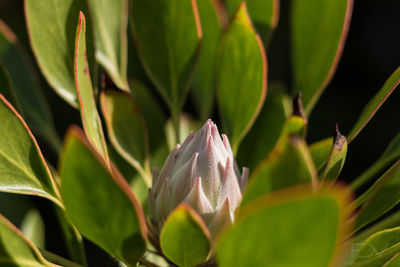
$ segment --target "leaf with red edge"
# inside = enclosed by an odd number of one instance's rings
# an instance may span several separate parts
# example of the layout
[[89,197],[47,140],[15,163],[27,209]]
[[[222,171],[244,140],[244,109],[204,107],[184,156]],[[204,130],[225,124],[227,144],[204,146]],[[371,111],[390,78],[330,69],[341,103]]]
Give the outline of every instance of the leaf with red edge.
[[162,229],[160,237],[160,243],[163,253],[172,261],[179,266],[197,266],[205,261],[210,252],[211,246],[211,239],[209,231],[201,218],[190,206],[184,203],[179,206],[173,211],[171,213],[166,220]]
[[391,75],[386,81],[382,87],[374,97],[370,101],[365,107],[357,121],[348,135],[347,139],[348,139],[350,144],[355,138],[372,118],[378,110],[383,104],[391,94],[396,89],[400,82],[400,67],[398,67]]
[[147,129],[144,122],[141,112],[139,108],[130,94],[121,91],[107,90],[100,94],[100,100],[102,111],[106,124],[109,137],[113,145],[123,158],[133,166],[140,174],[148,186],[151,186],[151,178],[144,168],[149,169],[149,160],[148,137]]
[[219,267],[262,266],[288,266],[305,267],[342,266],[343,256],[347,247],[343,243],[351,231],[351,224],[346,223],[352,214],[348,206],[351,200],[351,192],[343,187],[330,185],[315,192],[310,187],[301,185],[264,195],[241,207],[238,212],[233,227],[225,231],[217,241],[216,256],[217,262]]
[[200,44],[202,33],[195,0],[132,0],[131,19],[133,31],[137,46],[138,54],[148,75],[176,116],[182,106],[190,85],[200,50]]
[[293,85],[296,92],[301,92],[306,113],[310,114],[317,101],[332,78],[337,66],[342,53],[350,22],[353,4],[353,0],[293,0],[291,3],[291,40],[293,64]]
[[145,247],[146,231],[146,225],[143,211],[137,199],[134,195],[126,181],[114,166],[102,158],[91,145],[81,130],[77,128],[71,128],[67,134],[60,165],[61,187],[61,192],[65,205],[66,211],[76,228],[87,238],[102,248],[111,255],[129,265],[135,265],[138,258],[143,255]]
[[[279,10],[280,0],[245,0],[247,5],[250,17],[257,31],[260,35],[263,40],[266,46],[271,38],[272,34],[278,23],[279,15]],[[226,3],[228,12],[231,17],[242,1],[243,0],[227,0]]]
[[46,260],[41,254],[37,247],[29,240],[24,236],[22,232],[18,229],[1,214],[0,215],[0,266],[24,266],[47,267],[55,267],[60,266],[51,263]]
[[89,67],[86,56],[86,40],[85,36],[86,28],[86,22],[84,14],[80,11],[79,16],[78,24],[76,32],[75,47],[74,74],[76,90],[78,96],[83,127],[88,138],[93,145],[103,156],[108,157],[108,153],[101,122],[99,115],[97,111],[96,103],[94,98],[93,89],[90,76]]
[[6,99],[0,93],[0,117],[1,121],[0,134],[0,191],[12,193],[41,196],[50,200],[62,207],[58,189],[53,179],[49,169],[34,137],[23,119]]
[[94,33],[96,48],[96,58],[97,60],[107,72],[115,84],[122,90],[129,91],[127,80],[127,66],[128,60],[127,51],[127,38],[128,16],[129,11],[128,4],[128,0],[90,0],[88,1],[92,17],[95,34]]
[[[80,11],[86,11],[86,1],[66,0],[61,1],[51,0],[25,0],[25,16],[27,28],[30,39],[30,43],[40,69],[50,86],[66,101],[73,106],[77,107],[78,101],[75,89],[73,68],[74,62],[74,39],[76,30],[74,22]],[[94,58],[93,49],[88,49],[88,57],[91,63]]]
[[245,3],[243,2],[238,9],[232,19],[230,24],[221,41],[217,63],[216,85],[217,91],[217,100],[224,128],[228,134],[235,154],[242,139],[247,133],[253,124],[265,100],[267,84],[267,68],[266,57],[262,43],[259,37],[252,26],[251,21],[248,15]]
[[[34,133],[39,135],[45,139],[51,145],[55,151],[59,151],[61,143],[55,129],[50,108],[44,96],[39,83],[39,77],[37,77],[36,72],[30,60],[31,59],[22,45],[21,45],[16,36],[6,24],[0,20],[0,52],[0,58],[9,74],[10,82],[12,83],[15,96],[15,100],[11,100],[7,94],[4,94],[7,98],[24,118]],[[4,90],[6,87],[2,86],[0,90]]]

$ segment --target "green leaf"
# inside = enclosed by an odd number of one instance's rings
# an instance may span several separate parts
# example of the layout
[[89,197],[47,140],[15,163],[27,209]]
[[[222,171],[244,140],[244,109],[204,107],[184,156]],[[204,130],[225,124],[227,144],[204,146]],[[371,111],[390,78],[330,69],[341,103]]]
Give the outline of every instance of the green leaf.
[[118,87],[127,91],[129,90],[127,82],[127,37],[128,15],[128,0],[115,0],[111,1],[105,0],[89,0],[90,14],[92,15],[96,50],[96,58],[97,60],[107,72],[113,81]]
[[348,135],[347,139],[349,140],[349,143],[357,136],[375,114],[382,105],[391,94],[396,88],[400,82],[400,66],[391,75],[386,81],[382,87],[378,92],[369,102],[364,108],[359,118]]
[[174,0],[133,0],[131,18],[134,34],[137,44],[138,53],[147,73],[176,116],[183,104],[190,82],[198,56],[200,46],[201,32],[201,28],[198,16],[196,2],[195,0],[188,1]]
[[[266,45],[271,38],[272,32],[276,27],[278,22],[279,14],[279,4],[280,0],[245,0],[249,14],[255,28],[260,35]],[[226,0],[226,5],[229,16],[232,17],[242,1],[243,0]]]
[[85,17],[82,12],[80,12],[76,31],[75,48],[74,74],[76,90],[79,100],[82,122],[86,135],[94,147],[106,158],[108,157],[108,153],[101,122],[99,115],[97,111],[96,103],[94,98],[93,89],[90,76],[89,67],[87,60],[86,39],[85,35],[86,31],[86,22]]
[[[149,170],[148,141],[147,129],[144,123],[144,120],[140,111],[137,105],[129,94],[119,91],[107,90],[100,95],[101,106],[103,114],[107,127],[108,134],[113,145],[125,160],[127,161],[140,172],[147,185],[151,186],[151,176],[148,175]],[[142,168],[146,167],[148,172]]]
[[166,121],[165,115],[160,106],[155,100],[151,94],[148,88],[138,81],[134,79],[130,84],[131,92],[132,96],[142,112],[144,118],[148,129],[149,141],[150,139],[149,147],[151,154],[155,153],[161,146],[165,146],[166,139],[165,132],[160,130],[160,125],[165,125]]
[[143,254],[145,246],[144,239],[146,235],[145,218],[139,203],[126,182],[114,166],[109,167],[108,163],[96,152],[78,128],[73,128],[67,135],[63,154],[61,158],[60,173],[62,180],[61,192],[65,203],[66,210],[72,222],[83,235],[113,256],[127,264],[135,265],[138,258]]
[[80,10],[86,11],[85,1],[65,0],[61,1],[51,0],[43,0],[39,1],[33,0],[25,0],[25,16],[32,49],[36,57],[37,62],[43,74],[47,81],[63,99],[76,108],[78,102],[75,89],[74,76],[74,50],[75,22]]
[[314,106],[333,76],[341,55],[348,30],[352,11],[353,0],[313,0],[307,1],[295,0],[291,2],[291,31],[294,84],[295,91],[302,93],[304,106],[307,114],[310,114]]
[[46,261],[39,251],[30,240],[29,240],[13,225],[2,215],[0,213],[0,265],[5,266],[30,266],[41,267],[45,266],[50,267],[54,267],[59,266]]
[[185,204],[181,204],[169,215],[165,222],[160,235],[160,243],[163,253],[172,261],[179,266],[196,266],[202,263],[206,260],[211,248],[210,234],[202,219],[195,211]]
[[307,186],[300,186],[265,195],[244,206],[240,209],[232,228],[225,231],[218,240],[217,244],[216,255],[218,266],[222,267],[249,266],[289,266],[304,267],[339,266],[341,249],[339,245],[349,233],[349,227],[345,222],[351,214],[347,209],[351,194],[344,188],[332,187],[314,192]]
[[230,24],[221,41],[217,63],[216,86],[219,109],[225,131],[229,134],[234,153],[238,149],[240,142],[252,126],[264,102],[266,93],[267,75],[267,71],[266,58],[263,46],[259,37],[253,28],[247,13],[246,5],[243,2],[232,19]]
[[268,96],[253,126],[243,140],[240,145],[237,155],[237,159],[239,166],[246,166],[251,170],[253,170],[261,160],[269,155],[275,146],[282,132],[283,127],[287,118],[286,115],[286,108],[288,100],[287,95],[270,86],[268,90]]
[[392,140],[389,145],[379,159],[351,183],[352,190],[357,190],[368,181],[376,176],[380,172],[385,168],[392,162],[400,157],[400,132]]
[[199,113],[201,121],[205,121],[209,117],[213,107],[215,90],[215,72],[217,52],[222,30],[222,27],[219,15],[220,11],[220,7],[216,0],[196,0],[200,17],[203,36],[202,37],[202,45],[200,57],[193,81],[193,86],[192,90],[194,103]]
[[382,266],[392,257],[397,253],[400,252],[400,228],[394,228],[390,229],[387,229],[374,234],[371,236],[360,246],[358,251],[353,260],[353,264],[350,266],[359,266],[378,267]]
[[336,125],[335,136],[333,140],[332,147],[329,156],[327,160],[326,166],[322,175],[321,180],[327,179],[328,180],[336,180],[340,173],[344,164],[346,158],[347,152],[347,147],[348,145],[346,137],[340,134]]
[[2,178],[0,182],[0,191],[6,192],[39,196],[44,197],[52,201],[62,207],[58,190],[34,137],[26,124],[22,118],[5,98],[0,93],[0,116],[2,124],[0,128],[0,175]]
[[400,266],[400,253],[397,253],[396,255],[392,257],[389,261],[385,263],[386,264],[382,266],[385,267],[395,267]]
[[307,146],[304,140],[294,135],[290,135],[280,141],[269,157],[262,161],[253,172],[250,177],[248,186],[243,197],[242,204],[243,205],[265,194],[287,187],[303,183],[311,183],[314,188],[317,186],[317,179],[315,167],[313,164],[311,156]]
[[50,109],[45,99],[33,67],[27,53],[19,43],[13,32],[4,24],[0,28],[0,58],[3,62],[5,67],[8,71],[11,84],[10,90],[16,90],[5,94],[5,96],[17,109],[24,118],[32,130],[40,136],[45,138],[56,152],[60,149],[60,141],[55,129]]
[[359,215],[357,218],[355,230],[357,230],[370,223],[377,219],[390,210],[397,204],[400,202],[400,159],[381,177],[362,195],[357,199],[354,205],[358,206],[364,203],[364,205],[359,213]]

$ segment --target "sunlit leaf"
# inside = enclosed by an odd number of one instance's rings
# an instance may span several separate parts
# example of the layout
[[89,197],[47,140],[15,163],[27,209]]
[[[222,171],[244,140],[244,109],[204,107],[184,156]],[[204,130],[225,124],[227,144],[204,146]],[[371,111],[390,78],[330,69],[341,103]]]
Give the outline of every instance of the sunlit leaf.
[[62,179],[61,191],[67,212],[71,220],[80,232],[87,238],[98,245],[111,255],[128,264],[134,265],[139,257],[143,254],[146,234],[145,218],[139,203],[127,183],[114,166],[111,171],[108,163],[97,153],[79,129],[73,127],[67,135],[63,154],[61,160],[60,174]]
[[13,225],[2,215],[0,213],[0,266],[24,266],[47,267],[54,267],[59,266],[46,261],[39,251],[30,240],[29,240]]
[[188,1],[174,0],[132,0],[131,19],[139,56],[148,75],[156,86],[172,110],[174,116],[178,115],[188,90],[200,49],[201,29],[200,22],[198,18],[197,8],[195,0]]
[[86,31],[86,22],[85,17],[82,12],[80,12],[76,31],[75,46],[74,76],[76,89],[80,106],[82,122],[85,132],[90,141],[93,145],[101,154],[107,158],[108,156],[107,148],[100,118],[98,113],[94,96],[86,54],[87,53],[86,46],[86,39],[85,35]]
[[38,79],[35,74],[35,71],[30,60],[27,53],[19,43],[17,38],[11,30],[0,20],[0,58],[8,72],[11,84],[8,87],[14,92],[9,92],[5,94],[3,90],[7,90],[7,86],[2,86],[1,91],[5,96],[18,110],[34,133],[44,137],[49,144],[57,151],[60,149],[60,141],[55,130],[50,109],[39,86]]
[[59,196],[58,190],[34,137],[22,118],[0,93],[0,116],[2,124],[0,128],[0,175],[2,178],[0,182],[0,191],[12,193],[34,195],[47,198],[58,205],[62,206]]
[[101,94],[101,105],[104,118],[106,123],[109,136],[112,143],[117,150],[122,156],[127,161],[140,172],[149,187],[151,184],[151,178],[143,168],[149,168],[148,141],[147,130],[141,112],[131,96],[127,93],[108,90]]
[[96,51],[96,58],[97,60],[107,72],[114,82],[120,89],[129,90],[127,82],[126,71],[127,73],[127,37],[128,15],[129,10],[128,5],[128,0],[89,0],[89,5],[93,21],[94,32]]
[[253,28],[247,13],[246,5],[243,2],[233,17],[227,30],[224,35],[220,45],[217,66],[216,82],[218,106],[222,118],[223,126],[229,136],[234,152],[238,149],[240,142],[253,124],[264,102],[266,94],[267,80],[267,71],[266,58],[263,46],[259,37]]
[[344,188],[331,187],[323,189],[317,192],[313,192],[310,187],[300,186],[265,195],[241,207],[233,227],[225,231],[218,240],[217,244],[216,255],[218,266],[224,267],[247,266],[291,266],[302,267],[341,266],[342,254],[346,248],[339,245],[349,233],[351,227],[345,223],[351,214],[347,207],[350,201],[349,191]]
[[[36,58],[38,64],[43,74],[48,82],[62,98],[75,107],[77,107],[78,101],[75,89],[74,76],[74,53],[75,23],[80,11],[86,11],[86,6],[85,1],[67,0],[60,1],[52,0],[43,0],[39,1],[33,0],[25,0],[25,15],[31,46]],[[93,58],[91,49],[88,49],[88,57]]]
[[175,209],[167,218],[162,229],[160,237],[160,243],[163,253],[172,261],[179,266],[195,266],[205,261],[209,253],[211,248],[210,233],[199,215],[194,212],[188,205],[182,204]]
[[294,84],[293,84],[295,91],[302,93],[304,106],[307,114],[310,114],[312,109],[328,84],[332,78],[335,71],[341,55],[348,30],[352,11],[353,0],[310,0],[306,1],[300,0],[295,0],[291,2],[291,39],[293,63]]
[[[265,44],[267,44],[271,38],[272,32],[276,27],[278,22],[279,14],[279,4],[280,0],[245,0],[251,20],[258,33],[259,33]],[[240,0],[225,0],[229,16],[233,16],[234,13],[239,6],[242,1]]]

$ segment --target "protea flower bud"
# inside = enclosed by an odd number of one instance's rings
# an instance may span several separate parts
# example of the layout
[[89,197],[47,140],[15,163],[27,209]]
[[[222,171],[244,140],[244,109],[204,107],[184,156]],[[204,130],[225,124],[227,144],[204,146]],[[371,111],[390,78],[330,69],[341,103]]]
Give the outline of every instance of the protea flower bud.
[[178,145],[170,153],[161,171],[153,173],[153,182],[149,192],[149,207],[153,223],[159,231],[164,221],[171,211],[181,203],[186,202],[203,218],[213,236],[226,226],[233,223],[235,210],[239,205],[242,198],[242,193],[248,179],[248,168],[243,168],[241,176],[234,158],[228,139],[225,134],[220,137],[217,126],[209,119],[196,134],[191,133],[186,139],[182,145]]

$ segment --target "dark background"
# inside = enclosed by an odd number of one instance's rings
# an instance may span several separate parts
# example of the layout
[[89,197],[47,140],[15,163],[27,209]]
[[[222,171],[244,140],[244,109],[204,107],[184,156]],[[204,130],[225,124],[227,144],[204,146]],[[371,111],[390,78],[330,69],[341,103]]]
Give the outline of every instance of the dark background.
[[[316,106],[309,120],[309,127],[307,141],[310,143],[331,136],[336,122],[338,122],[342,133],[347,134],[357,119],[363,107],[368,101],[380,88],[389,76],[400,64],[400,1],[396,0],[377,1],[373,0],[355,0],[349,33],[337,71],[327,89]],[[392,138],[400,131],[400,88],[392,95],[371,121],[349,147],[347,158],[341,177],[346,181],[350,181],[374,162],[378,158]],[[286,85],[290,86],[290,63],[288,21],[288,11],[289,1],[281,0],[281,16],[278,28],[274,35],[268,51],[269,69],[269,79],[285,81]],[[0,0],[0,18],[5,21],[18,36],[27,51],[31,52],[26,32],[22,1],[12,0]],[[68,125],[80,122],[78,112],[70,107],[51,90],[43,79],[41,83],[52,109],[57,129],[62,137]],[[45,220],[47,233],[46,238],[48,250],[66,256],[65,250],[57,224],[51,208],[47,201],[35,198],[34,200]],[[88,244],[88,251],[90,260],[93,266],[113,266],[113,260],[102,254],[99,255],[93,244]],[[40,142],[46,156],[55,162],[56,158],[52,151],[42,142]]]

